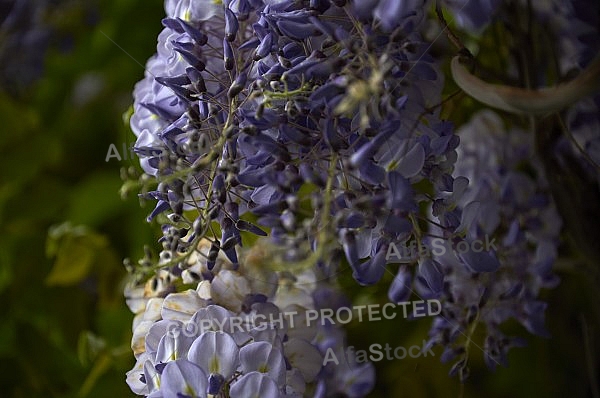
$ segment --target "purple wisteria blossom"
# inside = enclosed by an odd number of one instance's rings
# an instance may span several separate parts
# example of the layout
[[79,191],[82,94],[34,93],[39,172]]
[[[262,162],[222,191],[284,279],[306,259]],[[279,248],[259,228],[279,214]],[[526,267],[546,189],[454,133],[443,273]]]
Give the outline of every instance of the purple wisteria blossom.
[[206,258],[211,246],[206,240],[188,258],[185,270],[177,275],[176,267],[170,272],[165,269],[144,284],[130,284],[126,291],[130,308],[136,315],[133,326],[132,349],[138,362],[127,376],[127,382],[134,393],[151,397],[209,396],[248,397],[300,397],[318,393],[326,396],[341,393],[356,397],[366,395],[374,386],[374,372],[371,364],[344,363],[342,367],[324,363],[323,358],[327,349],[343,350],[345,337],[342,329],[328,323],[309,323],[304,319],[306,311],[334,306],[329,288],[316,280],[314,272],[307,270],[292,280],[284,274],[260,269],[263,259],[258,259],[257,249],[253,249],[243,255],[238,266],[234,266],[223,252],[209,271]]
[[[490,368],[506,364],[508,349],[523,342],[500,331],[504,323],[513,318],[534,335],[549,336],[544,324],[545,303],[539,299],[541,289],[556,287],[560,279],[553,273],[562,223],[552,195],[553,183],[538,139],[489,110],[481,110],[455,131],[453,123],[442,118],[444,73],[426,37],[430,2],[390,0],[229,0],[167,0],[156,54],[148,61],[145,78],[135,86],[131,127],[137,138],[135,148],[144,171],[141,197],[156,203],[147,220],[157,220],[162,228],[160,257],[143,259],[125,295],[135,314],[132,348],[138,362],[128,374],[128,382],[134,393],[154,397],[191,397],[366,396],[374,386],[374,368],[343,356],[345,334],[333,324],[294,328],[290,319],[273,328],[256,327],[255,319],[340,305],[336,276],[347,267],[359,286],[378,284],[387,272],[393,275],[387,298],[396,303],[415,297],[440,299],[444,307],[431,326],[429,344],[444,346],[443,361],[455,360],[450,372],[464,381],[469,375],[469,355],[476,329],[485,328],[483,359]],[[576,33],[566,28],[585,8],[580,3],[532,2],[531,18],[558,33],[556,72],[560,76],[589,64],[591,21]],[[597,103],[589,98],[566,112],[576,143],[559,138],[546,144],[566,165],[577,148],[599,161]],[[448,7],[464,30],[480,35],[494,21],[514,22],[501,1],[440,2]],[[407,261],[390,259],[390,250],[399,245],[415,245],[428,249]],[[323,354],[331,349],[345,359],[340,364],[323,364]],[[543,69],[530,79],[543,85],[548,74]]]
[[[157,55],[149,60],[146,78],[136,86],[132,129],[138,137],[135,147],[145,171],[156,178],[159,187],[142,195],[158,202],[149,219],[165,213],[171,221],[187,225],[173,238],[175,228],[165,227],[164,246],[172,251],[171,264],[186,256],[190,242],[180,242],[185,231],[192,231],[192,243],[208,235],[213,242],[208,264],[210,268],[217,253],[224,252],[232,263],[237,264],[235,247],[242,245],[243,232],[269,236],[273,242],[285,248],[282,261],[318,266],[321,280],[337,273],[340,266],[338,251],[342,249],[357,281],[364,285],[377,283],[384,273],[388,243],[414,237],[419,205],[452,191],[452,171],[459,139],[453,134],[451,124],[439,119],[439,101],[444,79],[416,29],[424,18],[423,3],[382,2],[369,13],[359,5],[325,1],[307,3],[287,1],[267,2],[236,1],[219,6],[200,7],[201,2],[167,3]],[[412,186],[426,180],[433,185],[433,195],[417,191]],[[248,214],[255,216],[256,223],[249,221]],[[382,12],[389,5],[394,13]],[[212,223],[220,226],[217,234]]]
[[[484,110],[476,115],[458,131],[462,139],[455,172],[468,178],[471,183],[455,201],[461,214],[455,218],[447,218],[443,233],[448,234],[449,226],[463,234],[462,242],[470,242],[466,249],[451,245],[441,255],[434,255],[440,273],[444,275],[444,283],[436,283],[438,295],[445,303],[443,311],[435,321],[430,333],[432,344],[442,344],[445,348],[443,360],[457,359],[456,366],[450,371],[465,379],[468,375],[469,347],[475,327],[484,327],[486,331],[484,359],[492,370],[498,365],[507,366],[507,352],[510,347],[522,345],[522,340],[505,336],[499,327],[510,318],[516,319],[531,333],[541,336],[550,337],[544,325],[544,311],[547,305],[537,299],[541,288],[554,288],[560,280],[552,272],[552,265],[556,259],[561,222],[548,190],[548,185],[540,159],[535,156],[533,137],[517,129],[507,131],[501,118],[495,112]],[[425,296],[433,291],[431,283],[417,283],[417,290]],[[477,240],[490,246],[489,254],[473,243]],[[427,271],[423,282],[435,280],[432,271]],[[522,168],[526,162],[531,168],[528,174]]]

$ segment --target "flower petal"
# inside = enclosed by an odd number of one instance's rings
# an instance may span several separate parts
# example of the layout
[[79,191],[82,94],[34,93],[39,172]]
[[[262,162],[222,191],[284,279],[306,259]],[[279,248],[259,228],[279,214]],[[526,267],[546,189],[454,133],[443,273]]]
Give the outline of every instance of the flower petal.
[[245,375],[238,381],[231,386],[230,393],[230,398],[264,398],[279,397],[280,395],[278,388],[275,382],[267,376],[258,372],[252,372]]
[[178,398],[182,396],[193,398],[205,398],[208,381],[206,373],[197,365],[185,359],[177,359],[179,360],[169,362],[162,371],[161,380],[161,392],[164,398]]
[[188,360],[200,366],[206,373],[217,373],[226,378],[231,377],[239,364],[239,360],[238,356],[239,350],[234,340],[230,335],[223,332],[216,332],[210,331],[203,334],[195,340],[190,348],[188,355]]
[[249,373],[253,371],[257,371],[268,375],[272,379],[281,387],[285,383],[286,369],[285,360],[280,350],[268,343],[264,342],[256,342],[245,346],[240,349],[240,362],[244,373]]

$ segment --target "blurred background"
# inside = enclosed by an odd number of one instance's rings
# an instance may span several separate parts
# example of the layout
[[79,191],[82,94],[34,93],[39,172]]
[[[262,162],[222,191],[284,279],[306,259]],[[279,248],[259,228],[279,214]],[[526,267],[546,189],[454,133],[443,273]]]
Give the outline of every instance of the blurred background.
[[[164,13],[162,1],[120,0],[69,1],[34,0],[0,1],[0,397],[131,397],[124,375],[135,363],[130,348],[132,315],[125,304],[122,291],[125,277],[124,258],[139,259],[143,254],[143,246],[157,241],[158,227],[144,222],[153,205],[142,207],[136,197],[120,198],[121,168],[138,167],[128,150],[135,138],[125,123],[134,84],[143,77],[145,60],[153,54]],[[506,397],[591,397],[590,380],[599,380],[597,348],[599,331],[597,287],[589,285],[587,277],[571,267],[569,271],[558,271],[563,283],[556,289],[544,292],[543,298],[548,301],[547,324],[553,339],[533,338],[517,324],[508,326],[508,331],[528,339],[529,347],[512,349],[509,356],[510,367],[491,373],[483,365],[482,353],[473,357],[472,375],[465,386],[447,375],[450,366],[440,363],[441,350],[435,349],[436,357],[376,362],[378,384],[371,397]],[[410,322],[400,320],[349,324],[349,345],[365,350],[372,344],[399,346],[421,345],[429,327],[429,320]],[[342,275],[342,285],[356,303],[385,303],[389,279],[373,287],[357,289],[349,271]],[[465,121],[473,110],[465,109]]]
[[[123,201],[118,193],[121,185],[120,168],[137,164],[128,152],[126,159],[122,148],[131,146],[135,138],[123,122],[123,115],[131,105],[133,84],[143,77],[145,60],[154,52],[164,10],[160,1],[143,2],[138,0],[72,1],[0,1],[0,116],[0,298],[0,396],[11,397],[133,396],[125,382],[125,373],[133,364],[130,347],[132,316],[123,299],[124,257],[140,258],[144,244],[155,241],[153,228],[144,221],[149,208],[142,209],[135,196]],[[115,156],[106,159],[111,143],[117,148],[121,161]]]

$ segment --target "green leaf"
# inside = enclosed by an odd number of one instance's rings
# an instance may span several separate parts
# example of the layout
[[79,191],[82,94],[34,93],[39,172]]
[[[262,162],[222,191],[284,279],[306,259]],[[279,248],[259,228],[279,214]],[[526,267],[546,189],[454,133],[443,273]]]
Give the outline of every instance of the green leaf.
[[64,223],[50,227],[46,244],[46,253],[47,257],[55,257],[58,253],[61,244],[63,239],[68,236],[75,237],[82,237],[88,234],[88,230],[83,226],[74,226],[69,222],[64,222]]
[[63,286],[76,284],[89,275],[97,257],[97,253],[104,250],[108,247],[107,239],[103,236],[93,232],[83,226],[73,226],[69,223],[65,223],[50,229],[46,249],[49,256],[55,257],[55,262],[51,271],[46,280],[46,284],[52,286],[58,285]]
[[79,282],[89,275],[94,258],[94,253],[93,248],[88,245],[81,238],[67,237],[65,241],[59,246],[56,260],[52,269],[46,280],[46,284],[51,286],[60,285],[72,285]]
[[98,356],[106,347],[106,343],[104,339],[96,335],[92,332],[88,330],[81,332],[78,340],[77,351],[78,357],[81,363],[86,366],[96,360]]

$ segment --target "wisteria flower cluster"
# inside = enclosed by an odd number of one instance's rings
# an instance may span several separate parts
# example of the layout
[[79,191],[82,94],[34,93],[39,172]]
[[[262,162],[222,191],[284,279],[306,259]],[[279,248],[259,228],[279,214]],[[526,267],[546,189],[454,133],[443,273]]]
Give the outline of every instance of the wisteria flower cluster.
[[77,22],[88,27],[95,24],[97,9],[95,4],[45,0],[3,0],[0,4],[0,62],[3,66],[0,70],[0,89],[14,98],[23,99],[29,97],[35,84],[42,78],[45,69],[46,57],[51,50],[58,50],[64,53],[71,51],[74,40],[72,27],[68,27],[58,21],[60,15],[77,15],[81,20]]
[[[492,272],[478,272],[461,266],[459,258],[449,251],[434,259],[445,274],[442,292],[445,304],[442,316],[435,319],[430,334],[432,343],[440,343],[446,348],[441,360],[459,359],[451,370],[463,379],[468,376],[467,362],[472,335],[477,327],[485,326],[484,357],[487,364],[492,370],[498,365],[507,366],[507,351],[512,346],[525,344],[522,340],[505,336],[499,327],[510,318],[516,319],[531,333],[541,336],[550,337],[544,326],[545,303],[538,300],[540,288],[554,288],[560,282],[551,269],[557,257],[557,248],[561,223],[560,218],[550,196],[541,163],[534,153],[532,136],[518,130],[506,131],[502,119],[494,112],[486,110],[475,115],[469,123],[461,127],[460,135],[464,140],[460,148],[456,171],[474,183],[468,187],[463,179],[464,193],[458,203],[463,208],[458,228],[465,231],[466,240],[495,240],[496,259],[477,258],[472,260],[496,269]],[[462,255],[465,259],[483,254],[466,252]],[[527,163],[532,168],[526,171],[520,168]]]
[[45,53],[50,41],[52,28],[44,18],[49,2],[40,2],[36,4],[30,1],[10,1],[2,3],[2,13],[0,17],[0,36],[2,40],[0,47],[0,60],[3,65],[0,75],[0,87],[12,94],[19,95],[42,75]]
[[[366,395],[374,385],[373,367],[346,360],[343,366],[323,366],[322,356],[328,347],[342,352],[345,333],[331,324],[300,330],[285,325],[261,331],[249,322],[243,330],[204,328],[206,318],[221,322],[238,317],[287,313],[295,308],[338,307],[344,299],[336,289],[336,276],[347,266],[359,285],[378,284],[386,272],[394,275],[387,297],[395,303],[413,296],[441,299],[445,307],[430,330],[430,344],[444,345],[443,360],[456,360],[449,373],[467,379],[469,354],[476,327],[484,327],[484,359],[490,368],[507,364],[507,350],[523,342],[501,332],[500,326],[512,317],[532,333],[544,336],[544,303],[538,299],[540,289],[556,287],[559,279],[552,273],[561,227],[544,161],[536,152],[540,144],[525,129],[505,124],[495,112],[484,110],[458,129],[441,117],[445,81],[441,62],[430,54],[431,46],[421,33],[431,24],[428,1],[360,0],[167,0],[156,54],[147,62],[146,77],[135,86],[131,127],[137,138],[135,148],[143,169],[141,198],[157,202],[147,220],[157,219],[162,226],[162,251],[155,261],[147,254],[126,294],[135,317],[132,347],[138,362],[127,378],[134,393],[155,397],[197,396],[244,397]],[[479,32],[506,11],[500,1],[471,1],[467,3],[444,1],[464,28]],[[388,263],[391,246],[412,242],[431,247],[431,238],[442,238],[450,249],[441,254],[432,251],[398,267]],[[538,6],[532,16],[558,31],[576,12],[557,3],[558,18]],[[584,135],[590,119],[572,114],[570,123],[577,126],[585,150],[597,155],[597,135]],[[586,42],[565,35],[560,47],[584,54],[582,64],[559,63],[562,68],[585,66],[589,60]],[[482,250],[472,249],[474,240],[498,242]],[[466,241],[468,250],[455,250]]]
[[209,271],[206,258],[211,246],[209,241],[202,241],[187,262],[187,268],[178,275],[164,270],[142,285],[131,284],[125,289],[129,307],[136,315],[133,327],[132,349],[137,359],[135,367],[128,373],[127,381],[134,393],[154,397],[188,396],[193,397],[219,396],[244,397],[275,397],[330,396],[337,393],[352,397],[364,396],[374,386],[374,369],[370,363],[359,364],[346,356],[337,364],[324,362],[323,356],[329,349],[340,354],[344,347],[344,332],[336,326],[324,322],[311,324],[305,321],[306,312],[344,299],[329,287],[317,285],[313,271],[287,277],[260,268],[265,248],[258,244],[245,254],[239,267],[234,267],[224,254],[218,257],[215,266]]
[[[179,218],[185,209],[201,209],[201,214],[192,221],[196,239],[207,234],[211,220],[218,220],[221,231],[214,252],[225,247],[231,261],[236,262],[233,246],[241,243],[240,231],[245,230],[262,235],[266,226],[272,237],[288,247],[287,252],[301,255],[311,249],[318,253],[325,273],[334,272],[335,245],[330,236],[338,235],[358,281],[374,284],[381,276],[386,242],[411,233],[412,225],[399,213],[417,212],[417,202],[410,184],[429,178],[437,190],[451,190],[451,169],[458,141],[448,124],[436,119],[436,112],[430,110],[439,98],[443,81],[413,27],[423,15],[399,7],[395,16],[385,12],[383,21],[369,14],[370,8],[336,6],[324,1],[302,8],[295,2],[275,2],[257,8],[250,2],[231,3],[229,7],[207,7],[199,1],[197,7],[205,12],[201,31],[180,17],[195,10],[166,6],[175,13],[163,21],[166,27],[159,37],[159,54],[148,63],[148,77],[136,87],[136,109],[131,125],[138,137],[135,150],[140,154],[145,171],[160,179],[159,190],[146,194],[159,202],[151,217],[167,210]],[[255,214],[262,229],[239,218],[245,213]],[[357,28],[364,31],[362,37],[354,34]],[[286,260],[300,261],[296,255]]]

